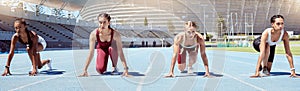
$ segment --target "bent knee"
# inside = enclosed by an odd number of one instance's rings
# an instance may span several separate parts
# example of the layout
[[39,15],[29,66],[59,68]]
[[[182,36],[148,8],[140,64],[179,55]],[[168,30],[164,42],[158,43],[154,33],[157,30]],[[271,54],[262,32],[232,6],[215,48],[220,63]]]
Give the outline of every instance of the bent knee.
[[180,71],[184,71],[186,67],[186,66],[185,62],[184,64],[178,64],[178,68]]
[[105,71],[105,69],[100,67],[96,67],[96,71],[100,74],[103,74]]

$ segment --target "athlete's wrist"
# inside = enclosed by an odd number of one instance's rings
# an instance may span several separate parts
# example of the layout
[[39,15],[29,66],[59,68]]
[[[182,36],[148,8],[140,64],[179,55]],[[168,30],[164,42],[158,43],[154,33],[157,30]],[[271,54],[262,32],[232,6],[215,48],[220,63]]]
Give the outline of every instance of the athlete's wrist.
[[295,71],[295,68],[292,68],[289,70],[294,71]]
[[126,65],[126,67],[124,67],[124,70],[128,70],[129,69]]
[[6,69],[9,69],[11,67],[9,66],[5,66]]

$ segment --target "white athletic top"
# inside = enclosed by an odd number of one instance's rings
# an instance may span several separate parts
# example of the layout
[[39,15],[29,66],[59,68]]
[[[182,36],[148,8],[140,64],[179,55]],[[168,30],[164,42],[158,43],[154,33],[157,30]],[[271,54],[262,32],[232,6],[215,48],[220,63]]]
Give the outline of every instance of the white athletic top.
[[279,38],[276,42],[273,42],[271,39],[271,32],[272,28],[268,28],[267,30],[268,32],[268,36],[267,43],[271,46],[275,45],[282,41],[283,33],[284,35],[284,31],[282,28],[281,33],[281,34]]
[[198,43],[197,42],[197,38],[194,38],[194,43],[195,44],[186,46],[185,44],[186,38],[185,33],[183,39],[182,43],[180,43],[181,48],[182,46],[180,53],[184,52],[183,51],[183,48],[187,49],[191,49],[195,51],[197,50]]

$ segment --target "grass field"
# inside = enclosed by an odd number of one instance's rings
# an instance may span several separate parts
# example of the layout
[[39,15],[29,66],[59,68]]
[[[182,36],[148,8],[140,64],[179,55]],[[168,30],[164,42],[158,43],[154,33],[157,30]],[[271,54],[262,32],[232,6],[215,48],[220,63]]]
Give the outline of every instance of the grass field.
[[[294,44],[300,44],[300,41],[290,41],[289,45],[290,43],[291,45]],[[278,43],[281,44],[283,44],[283,42]]]
[[[253,47],[209,47],[206,49],[211,50],[223,50],[230,51],[245,52],[252,52],[252,53],[256,52]],[[293,55],[300,55],[300,46],[291,46],[291,50]],[[277,46],[276,49],[276,54],[285,54],[285,50],[283,46]],[[300,41],[290,41],[290,45],[300,45]],[[214,41],[215,42],[205,42],[206,45],[217,45],[218,43]],[[283,44],[283,42],[278,43],[281,44]]]
[[[252,53],[256,52],[253,47],[210,47],[206,49],[211,50],[223,50],[230,51],[245,52],[254,52]],[[300,46],[291,46],[291,50],[293,55],[300,55]],[[279,46],[277,47],[276,48],[276,52],[274,53],[279,54],[285,54],[285,50],[283,46]]]

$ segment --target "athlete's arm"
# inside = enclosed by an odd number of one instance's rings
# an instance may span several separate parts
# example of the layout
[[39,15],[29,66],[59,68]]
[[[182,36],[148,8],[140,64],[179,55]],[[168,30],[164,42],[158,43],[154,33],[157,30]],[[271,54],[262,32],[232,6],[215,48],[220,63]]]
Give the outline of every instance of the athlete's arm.
[[[256,67],[255,75],[249,77],[256,78],[254,77],[259,77],[259,68],[261,64],[262,60],[263,62],[263,59],[266,55],[265,56],[266,46],[267,45],[266,42],[268,37],[268,33],[267,29],[262,33],[261,40],[261,44],[259,45],[260,49],[260,54],[258,58],[258,61]],[[266,60],[264,60],[264,61],[268,61]]]
[[285,30],[284,32],[283,39],[284,45],[286,56],[290,66],[291,70],[291,76],[294,77],[296,76],[294,65],[293,61],[293,57],[291,52],[289,42],[288,34]]
[[205,50],[206,50],[205,46],[205,42],[203,37],[200,33],[196,32],[197,40],[197,41],[200,45],[200,49],[201,57],[203,61],[204,66],[206,70],[206,72],[204,76],[210,76],[208,64],[208,61]]
[[18,37],[17,34],[14,34],[11,39],[10,50],[9,55],[8,53],[8,58],[6,64],[4,72],[2,75],[3,76],[11,75],[10,70],[9,71],[10,64],[14,55],[15,46],[17,41],[18,41]]
[[85,65],[83,74],[79,75],[82,76],[88,76],[88,74],[87,70],[90,63],[94,55],[95,46],[96,40],[96,31],[98,30],[94,30],[93,33],[92,31],[89,37],[89,52],[88,56],[86,60],[86,64]]
[[120,58],[122,62],[124,69],[123,77],[124,76],[129,76],[128,73],[128,68],[125,57],[123,51],[123,47],[122,49],[123,44],[122,46],[121,36],[119,32],[115,30],[114,33],[115,31],[114,36],[115,37],[113,37],[116,41],[118,53],[119,56],[120,54]]
[[174,77],[174,68],[178,54],[180,50],[180,47],[179,46],[182,40],[182,37],[179,33],[176,37],[175,35],[173,47],[173,53],[171,61],[171,65],[169,74],[164,77]]
[[36,51],[37,53],[38,43],[38,37],[36,33],[32,31],[30,31],[33,35],[29,37],[32,39],[32,44],[31,48],[27,47],[26,49],[30,58],[32,62],[32,66],[33,68],[30,74],[28,75],[32,76],[35,76],[37,71],[37,61],[36,63],[38,56],[37,58],[37,54]]

